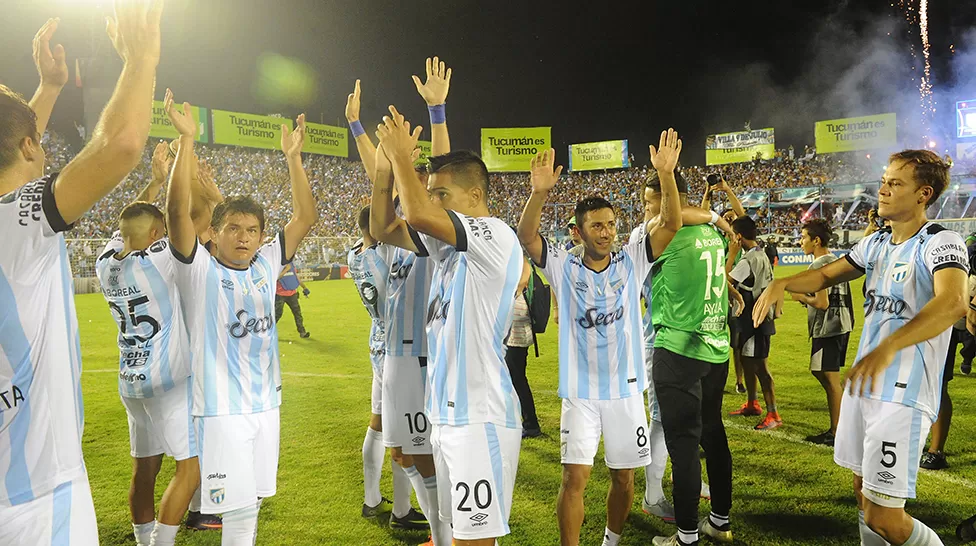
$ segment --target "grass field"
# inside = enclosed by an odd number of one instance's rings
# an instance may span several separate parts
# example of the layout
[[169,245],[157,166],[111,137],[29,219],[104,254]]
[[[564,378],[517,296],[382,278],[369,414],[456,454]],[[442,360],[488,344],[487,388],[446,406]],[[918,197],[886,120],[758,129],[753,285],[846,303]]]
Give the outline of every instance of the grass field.
[[[351,281],[311,282],[312,297],[301,301],[311,339],[299,340],[288,311],[280,324],[284,402],[281,409],[281,451],[277,495],[265,501],[259,520],[259,544],[395,545],[420,543],[427,535],[391,533],[384,520],[378,522],[361,519],[362,487],[361,447],[369,415],[371,373],[366,351],[368,320]],[[809,341],[806,336],[805,309],[790,303],[773,340],[770,365],[776,381],[779,408],[786,425],[764,434],[751,430],[756,418],[726,418],[734,461],[734,500],[732,519],[737,545],[811,545],[859,543],[850,472],[833,465],[831,449],[804,443],[802,437],[821,432],[829,425],[823,391],[808,372]],[[85,371],[83,375],[86,421],[84,446],[102,545],[133,544],[126,499],[131,469],[125,413],[117,394],[116,327],[100,294],[77,296]],[[540,340],[541,359],[530,358],[529,375],[545,437],[523,441],[511,520],[512,534],[503,541],[505,546],[559,544],[554,508],[560,480],[555,325]],[[947,446],[951,469],[938,472],[923,471],[917,484],[920,500],[909,503],[909,511],[935,529],[947,544],[959,544],[953,535],[956,524],[976,511],[976,378],[958,375],[949,387],[955,404],[955,420]],[[609,482],[600,450],[586,496],[586,518],[582,531],[582,544],[599,545],[605,523],[605,497]],[[646,545],[654,535],[674,533],[675,528],[640,512],[643,473],[638,471],[635,503],[621,545]],[[219,545],[219,534],[182,531],[177,544]],[[727,411],[737,407],[745,396],[735,394],[732,373],[725,403]],[[173,472],[172,461],[165,462],[156,491],[160,496]],[[393,496],[388,471],[382,485],[385,497]],[[847,365],[853,361],[857,343],[851,343]],[[793,273],[797,268],[782,267],[777,274]],[[853,287],[860,307],[860,283]],[[862,313],[857,310],[858,334]]]

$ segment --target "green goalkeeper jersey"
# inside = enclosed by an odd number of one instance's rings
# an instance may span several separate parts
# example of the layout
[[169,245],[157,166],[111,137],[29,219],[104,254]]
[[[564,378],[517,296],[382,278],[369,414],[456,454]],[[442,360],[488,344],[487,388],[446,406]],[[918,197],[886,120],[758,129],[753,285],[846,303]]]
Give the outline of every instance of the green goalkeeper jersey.
[[654,347],[667,349],[682,356],[715,364],[726,362],[729,357],[729,336],[727,328],[727,317],[729,308],[725,267],[727,242],[711,224],[682,227],[666,249],[655,261],[652,272],[652,316],[656,334]]

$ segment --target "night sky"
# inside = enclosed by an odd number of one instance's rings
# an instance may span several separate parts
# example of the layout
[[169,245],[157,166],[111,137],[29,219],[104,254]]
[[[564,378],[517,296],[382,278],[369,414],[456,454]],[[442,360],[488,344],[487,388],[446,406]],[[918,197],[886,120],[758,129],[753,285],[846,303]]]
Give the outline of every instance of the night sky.
[[[638,165],[647,163],[647,145],[662,129],[673,125],[685,138],[684,164],[702,164],[705,134],[740,130],[747,119],[754,129],[775,126],[778,146],[813,144],[814,120],[890,111],[888,102],[913,100],[911,41],[920,42],[891,1],[755,2],[656,1],[575,4],[518,2],[425,2],[276,0],[168,0],[163,21],[163,54],[158,72],[157,99],[169,85],[180,99],[211,108],[293,116],[303,109],[311,121],[344,124],[344,102],[356,78],[363,80],[363,125],[375,126],[388,104],[395,104],[415,123],[428,124],[426,110],[409,77],[423,74],[424,57],[439,54],[454,70],[447,112],[454,148],[479,148],[479,127],[552,126],[553,143],[562,162],[569,143],[627,138]],[[73,74],[74,57],[90,57],[94,44],[99,65],[118,65],[101,23],[109,2],[90,0],[0,0],[4,6],[0,27],[0,81],[29,96],[38,82],[30,58],[30,38],[48,16],[63,18],[55,41],[65,44]],[[259,100],[253,91],[259,55],[270,52],[297,58],[317,72],[318,92],[312,104],[280,106]],[[931,0],[929,16],[936,85],[947,89],[959,83],[951,68],[950,43],[958,50],[976,21],[976,1]],[[51,123],[55,129],[73,133],[72,119],[80,119],[81,94],[70,82]],[[951,100],[969,98],[962,89],[945,91]],[[870,55],[881,48],[888,54],[886,62]],[[839,100],[836,95],[859,94],[857,101]],[[900,89],[901,95],[889,96],[877,90]]]

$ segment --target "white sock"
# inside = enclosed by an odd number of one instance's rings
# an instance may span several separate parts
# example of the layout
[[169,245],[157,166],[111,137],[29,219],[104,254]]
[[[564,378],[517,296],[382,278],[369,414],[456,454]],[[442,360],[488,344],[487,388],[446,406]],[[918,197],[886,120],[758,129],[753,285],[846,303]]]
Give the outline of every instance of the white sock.
[[199,513],[201,508],[201,489],[198,487],[195,493],[191,498],[188,508],[188,512],[195,512]]
[[179,525],[168,525],[157,522],[151,536],[150,546],[174,546],[177,533],[179,529]]
[[605,528],[605,533],[603,542],[601,546],[617,546],[621,537],[622,536],[613,532],[608,528]]
[[364,503],[371,508],[378,505],[382,502],[382,496],[380,490],[380,483],[385,452],[382,440],[382,433],[367,427],[367,429],[362,450],[363,460],[364,490]]
[[411,508],[411,495],[412,487],[409,479],[401,466],[395,461],[391,459],[393,488],[393,515],[397,517],[403,517],[408,513]]
[[255,537],[258,513],[256,505],[252,505],[239,509],[224,513],[221,535],[221,546],[245,546],[252,545]]
[[686,544],[692,544],[699,541],[698,529],[696,529],[693,531],[687,531],[679,529],[677,533],[680,541]]
[[256,546],[257,538],[257,515],[259,512],[263,503],[263,499],[259,497],[256,502],[255,515],[255,519],[254,532],[252,541],[251,546]]
[[132,524],[137,546],[150,546],[151,538],[156,522],[154,521],[142,524]]
[[450,524],[442,521],[439,515],[439,499],[437,489],[437,479],[435,475],[424,479],[427,501],[430,512],[425,511],[431,530],[432,539],[435,546],[451,546],[453,536],[453,532]]
[[903,546],[944,546],[944,544],[934,531],[918,520],[913,518],[914,527],[911,535]]
[[662,424],[652,420],[649,425],[650,431],[651,462],[645,468],[646,485],[644,499],[650,505],[656,504],[665,498],[662,482],[668,456]]
[[858,523],[861,542],[861,546],[889,546],[889,543],[882,537],[869,528],[866,523],[863,511],[858,511]]
[[730,520],[728,515],[724,516],[719,515],[712,511],[709,516],[709,520],[713,527],[720,528],[725,525],[729,524]]
[[431,527],[431,534],[433,537],[433,529],[435,522],[439,521],[439,517],[436,512],[432,512],[428,498],[426,486],[423,478],[417,470],[415,466],[405,467],[403,469],[414,489],[419,504]]

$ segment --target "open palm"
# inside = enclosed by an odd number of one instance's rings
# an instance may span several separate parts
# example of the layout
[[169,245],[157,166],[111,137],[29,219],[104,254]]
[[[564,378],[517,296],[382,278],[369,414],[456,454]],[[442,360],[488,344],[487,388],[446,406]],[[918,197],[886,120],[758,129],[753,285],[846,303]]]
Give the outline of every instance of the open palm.
[[420,78],[414,74],[412,77],[418,92],[429,106],[444,104],[448,95],[452,71],[451,69],[446,67],[445,63],[441,61],[436,57],[426,59],[426,83],[422,84]]
[[673,171],[677,164],[682,147],[682,143],[674,129],[670,128],[666,131],[662,131],[659,143],[657,150],[652,144],[649,148],[652,165],[659,171]]
[[540,193],[549,191],[554,187],[558,180],[563,168],[562,166],[555,167],[555,150],[550,148],[537,154],[536,157],[530,160],[530,181],[533,192]]
[[164,100],[164,108],[172,124],[182,136],[194,136],[196,132],[196,123],[192,117],[190,103],[183,102],[182,111],[175,107],[173,94],[171,90],[167,88]]

